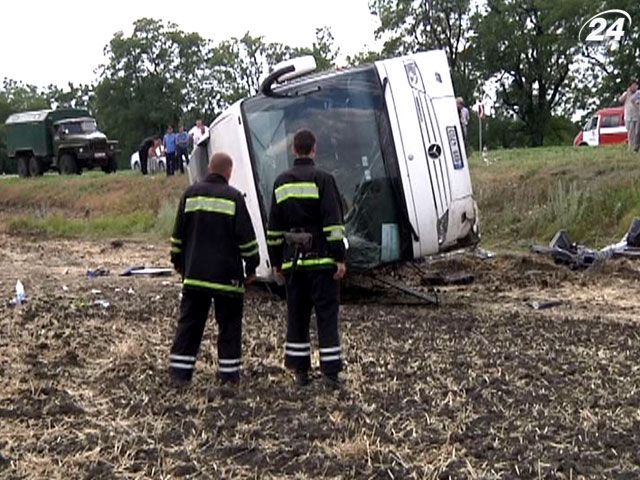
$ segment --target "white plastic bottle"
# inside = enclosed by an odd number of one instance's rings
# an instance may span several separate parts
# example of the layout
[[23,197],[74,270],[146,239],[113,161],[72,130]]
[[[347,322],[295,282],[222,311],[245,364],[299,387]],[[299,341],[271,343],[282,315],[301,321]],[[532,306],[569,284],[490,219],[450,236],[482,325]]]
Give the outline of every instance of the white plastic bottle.
[[25,291],[24,286],[20,280],[18,280],[16,284],[16,305],[20,305],[25,302],[26,298],[26,294]]

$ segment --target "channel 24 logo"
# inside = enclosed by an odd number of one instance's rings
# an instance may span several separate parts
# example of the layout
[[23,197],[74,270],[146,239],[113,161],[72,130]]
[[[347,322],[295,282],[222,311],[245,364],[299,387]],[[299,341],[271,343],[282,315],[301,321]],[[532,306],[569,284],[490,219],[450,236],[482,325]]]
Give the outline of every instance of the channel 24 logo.
[[624,10],[616,9],[612,9],[597,14],[592,17],[583,24],[579,32],[579,41],[583,41],[583,34],[585,35],[584,42],[602,43],[615,41],[620,42],[626,33],[626,28],[632,24],[631,16]]

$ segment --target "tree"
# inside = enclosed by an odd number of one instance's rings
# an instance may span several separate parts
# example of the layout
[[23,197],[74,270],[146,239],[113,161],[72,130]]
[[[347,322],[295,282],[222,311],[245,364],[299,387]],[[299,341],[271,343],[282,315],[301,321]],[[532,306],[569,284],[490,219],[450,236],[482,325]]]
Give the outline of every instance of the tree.
[[49,103],[45,95],[35,86],[5,78],[0,89],[0,172],[15,172],[14,166],[9,164],[7,160],[6,145],[5,121],[11,114],[24,111],[48,109]]
[[[595,43],[585,43],[583,47],[583,54],[588,63],[587,74],[584,80],[590,91],[591,106],[604,107],[617,105],[619,96],[625,91],[632,79],[638,79],[640,75],[639,65],[640,51],[640,3],[633,0],[601,0],[593,4],[592,9],[594,13],[614,9],[620,9],[626,11],[634,21],[632,24],[624,23],[624,35],[618,40]],[[604,17],[611,21],[614,16]]]
[[559,108],[576,79],[572,67],[581,50],[577,35],[588,5],[581,0],[488,0],[485,12],[478,12],[473,19],[473,25],[477,35],[474,40],[475,61],[485,80],[493,79],[497,82],[499,106],[516,115],[524,124],[532,146],[542,146],[554,110]]
[[[101,67],[100,79],[95,88],[95,115],[107,134],[120,140],[123,151],[132,152],[145,136],[162,133],[168,124],[175,124],[179,122],[187,110],[197,108],[200,104],[203,80],[208,73],[206,68],[208,57],[209,43],[194,33],[186,33],[178,29],[176,25],[146,18],[135,21],[132,36],[126,36],[121,32],[117,32],[105,48],[107,63]],[[208,113],[200,110],[199,114]]]
[[291,47],[280,43],[266,42],[262,36],[254,37],[248,31],[242,38],[233,38],[223,42],[213,48],[209,61],[213,83],[212,90],[217,92],[217,104],[219,108],[223,108],[240,99],[258,93],[261,81],[266,77],[275,64],[294,57],[306,55],[314,56],[319,71],[327,70],[334,67],[339,51],[334,45],[334,38],[329,28],[325,27],[316,29],[316,39],[311,48]]
[[[382,52],[384,57],[417,52],[422,50],[441,49],[446,53],[451,71],[454,87],[456,94],[470,101],[473,97],[478,81],[478,76],[473,68],[472,59],[473,53],[470,42],[470,0],[371,0],[369,4],[371,12],[379,18],[380,24],[376,31],[377,38],[387,37]],[[375,56],[355,57],[359,60],[374,58]]]
[[82,108],[91,110],[93,99],[93,86],[88,84],[82,84],[76,85],[69,81],[66,88],[62,88],[56,85],[50,85],[44,90],[44,94],[52,108]]

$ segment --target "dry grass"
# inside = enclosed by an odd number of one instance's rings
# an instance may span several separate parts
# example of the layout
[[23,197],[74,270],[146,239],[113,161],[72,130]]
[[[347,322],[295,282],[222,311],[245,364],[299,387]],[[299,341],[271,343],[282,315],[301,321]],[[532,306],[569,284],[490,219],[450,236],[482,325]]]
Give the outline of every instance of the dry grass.
[[[282,368],[285,305],[256,292],[248,296],[245,311],[243,388],[236,398],[222,398],[215,386],[215,330],[210,323],[199,357],[195,384],[186,392],[175,392],[166,385],[167,354],[177,315],[179,286],[177,280],[108,277],[89,280],[83,274],[88,265],[103,264],[115,272],[134,262],[153,263],[166,256],[166,248],[142,250],[137,243],[115,250],[91,242],[23,242],[0,236],[5,257],[0,260],[0,292],[7,298],[19,274],[26,286],[30,301],[20,309],[0,308],[0,478],[345,478],[472,479],[534,478],[565,479],[635,478],[640,470],[640,391],[637,381],[640,359],[636,298],[640,293],[638,265],[614,262],[605,270],[584,275],[560,269],[542,259],[505,255],[487,263],[466,257],[434,263],[432,269],[473,268],[478,282],[470,287],[445,289],[442,308],[389,306],[379,303],[342,306],[342,331],[347,363],[347,388],[339,393],[326,390],[317,379],[308,390],[297,391]],[[563,296],[567,303],[555,309],[535,312],[526,306],[525,299]],[[95,287],[112,305],[109,310],[93,305]],[[398,270],[408,284],[415,283],[414,273]]]

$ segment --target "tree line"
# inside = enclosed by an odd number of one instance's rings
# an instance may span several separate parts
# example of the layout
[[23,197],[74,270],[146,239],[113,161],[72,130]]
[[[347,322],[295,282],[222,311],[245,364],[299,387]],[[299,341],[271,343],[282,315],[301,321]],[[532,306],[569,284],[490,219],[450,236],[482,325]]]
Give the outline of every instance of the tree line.
[[[481,2],[466,0],[369,0],[370,12],[378,18],[377,37],[383,41],[380,51],[365,51],[345,59],[350,66],[427,49],[443,49],[447,54],[456,93],[470,105],[489,92],[495,101],[486,136],[489,148],[567,143],[578,130],[571,118],[578,110],[587,113],[599,107],[613,105],[630,80],[640,75],[640,20],[630,25],[616,47],[579,41],[578,33],[583,22],[596,13],[612,8],[625,9],[633,18],[640,19],[640,3],[634,0],[562,0],[485,0]],[[41,88],[5,78],[0,88],[0,162],[6,155],[2,129],[4,121],[12,112],[63,106],[88,108],[95,116],[102,130],[122,144],[124,162],[143,137],[164,131],[168,124],[190,126],[199,116],[209,121],[233,102],[257,92],[260,79],[279,61],[306,54],[314,55],[320,70],[335,68],[340,53],[329,28],[317,28],[313,46],[301,47],[271,42],[250,33],[215,44],[197,33],[184,31],[171,22],[143,17],[134,23],[132,34],[116,33],[105,47],[105,62],[98,69],[95,83]]]

